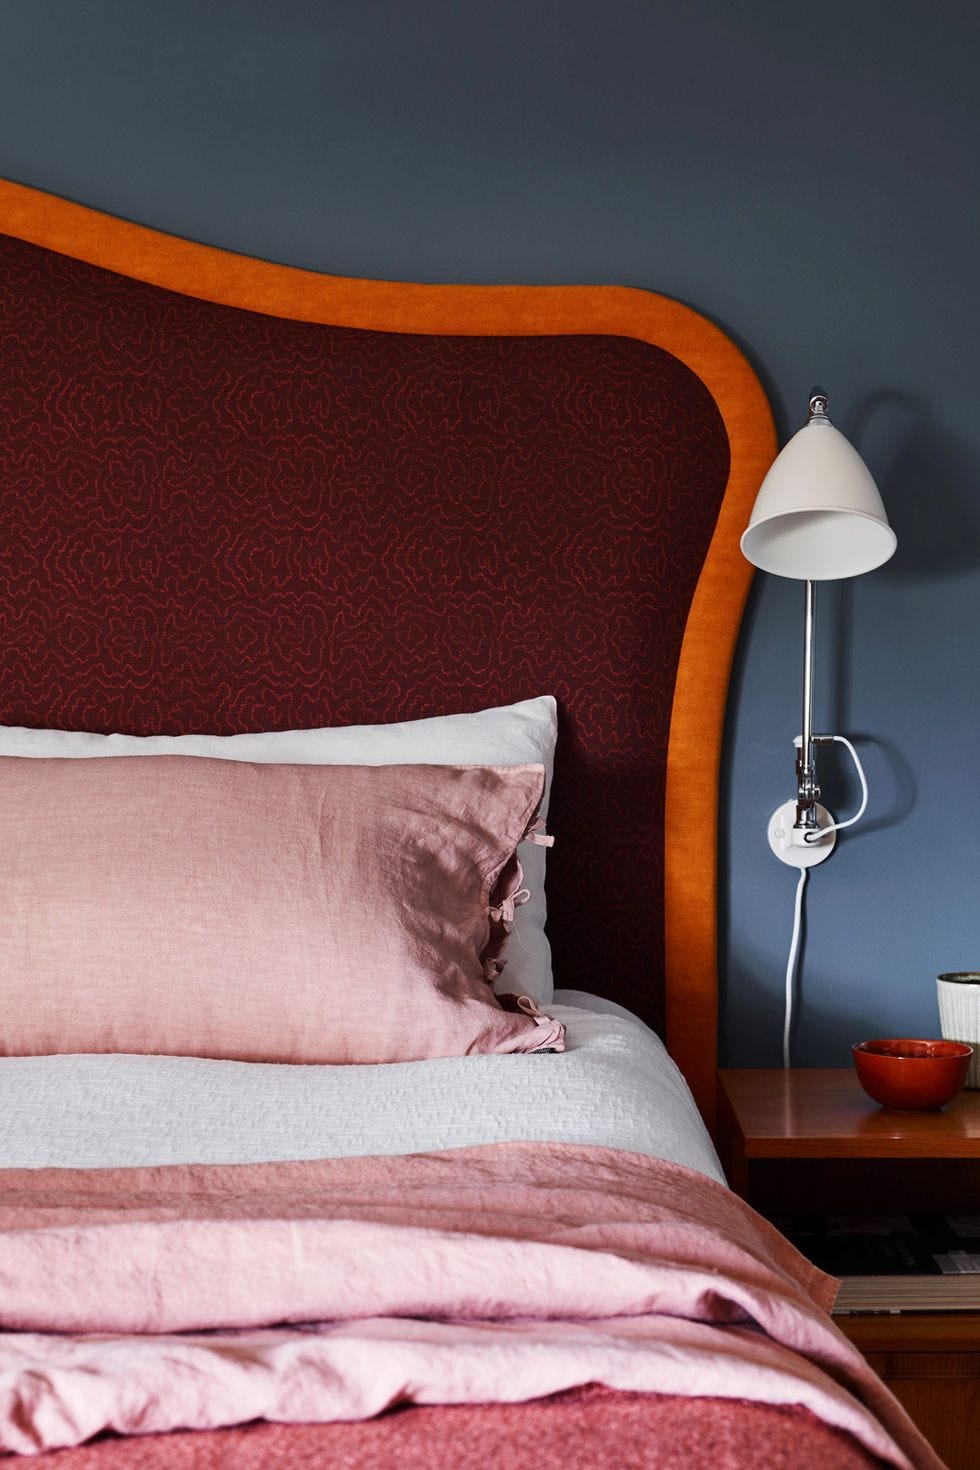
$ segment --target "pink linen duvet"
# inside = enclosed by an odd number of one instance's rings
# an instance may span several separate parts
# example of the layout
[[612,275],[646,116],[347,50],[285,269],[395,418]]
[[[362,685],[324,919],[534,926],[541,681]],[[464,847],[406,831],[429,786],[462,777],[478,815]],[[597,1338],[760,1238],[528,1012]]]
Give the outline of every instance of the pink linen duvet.
[[[543,1466],[551,1463],[574,1466],[746,1465],[940,1467],[900,1407],[826,1315],[836,1287],[729,1191],[693,1171],[623,1151],[573,1145],[502,1144],[413,1156],[260,1165],[8,1171],[0,1195],[0,1448],[25,1455],[75,1445],[108,1430],[125,1435],[207,1428],[217,1433],[97,1443],[51,1459],[62,1470],[111,1470],[115,1466],[328,1465],[363,1470],[376,1464]],[[452,1411],[411,1408],[383,1415],[395,1405],[452,1405]]]

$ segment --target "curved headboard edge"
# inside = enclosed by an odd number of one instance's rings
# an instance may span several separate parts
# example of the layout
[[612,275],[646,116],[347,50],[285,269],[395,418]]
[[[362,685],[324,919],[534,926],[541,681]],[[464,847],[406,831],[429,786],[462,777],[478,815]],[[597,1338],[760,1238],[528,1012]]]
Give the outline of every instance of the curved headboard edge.
[[393,333],[504,336],[608,334],[641,339],[674,355],[702,380],[719,409],[730,442],[731,466],[724,499],[688,615],[674,692],[667,759],[665,889],[666,1041],[710,1127],[714,1118],[717,1039],[717,840],[719,776],[728,682],[751,572],[737,545],[758,487],[776,449],[772,415],[759,379],[743,354],[719,328],[687,305],[642,289],[617,286],[520,286],[438,285],[376,281],[328,275],[254,259],[159,232],[21,185],[0,179],[0,232],[137,280],[220,304],[290,319]]
[[730,417],[711,383],[707,384],[723,412],[732,448],[732,465],[725,497],[695,592],[684,635],[675,686],[668,745],[665,820],[665,992],[667,1045],[685,1076],[709,1128],[714,1131],[716,1108],[718,1013],[718,909],[717,861],[720,779],[729,680],[743,611],[754,572],[739,550],[739,537],[747,522],[755,494],[776,449],[775,429],[766,399],[751,413],[744,408],[748,392]]

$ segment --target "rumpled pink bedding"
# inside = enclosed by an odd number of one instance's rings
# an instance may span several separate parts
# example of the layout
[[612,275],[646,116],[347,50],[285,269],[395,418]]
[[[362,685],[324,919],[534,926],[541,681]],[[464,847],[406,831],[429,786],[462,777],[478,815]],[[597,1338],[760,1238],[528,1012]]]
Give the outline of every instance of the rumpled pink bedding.
[[504,1144],[424,1155],[251,1166],[186,1166],[145,1169],[12,1171],[3,1176],[0,1238],[0,1447],[24,1453],[77,1444],[108,1428],[125,1434],[234,1425],[257,1419],[286,1423],[364,1420],[395,1404],[521,1402],[594,1383],[610,1389],[801,1406],[890,1465],[935,1470],[941,1465],[899,1406],[825,1314],[836,1288],[730,1192],[691,1170],[620,1151],[570,1145]]

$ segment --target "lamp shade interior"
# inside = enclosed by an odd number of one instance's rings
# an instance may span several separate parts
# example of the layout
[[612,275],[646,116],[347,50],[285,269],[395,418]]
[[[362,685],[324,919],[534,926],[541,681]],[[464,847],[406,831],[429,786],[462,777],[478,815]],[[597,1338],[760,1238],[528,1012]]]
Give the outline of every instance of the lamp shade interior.
[[845,578],[863,574],[881,565],[892,556],[898,540],[887,522],[850,510],[802,509],[773,516],[750,526],[741,539],[742,553],[759,569],[784,577],[818,581]]

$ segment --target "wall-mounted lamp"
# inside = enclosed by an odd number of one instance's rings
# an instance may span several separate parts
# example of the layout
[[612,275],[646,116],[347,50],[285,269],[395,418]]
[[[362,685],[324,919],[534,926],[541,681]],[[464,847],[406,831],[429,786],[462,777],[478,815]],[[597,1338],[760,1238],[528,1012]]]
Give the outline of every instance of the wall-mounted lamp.
[[[762,484],[740,544],[746,558],[763,571],[804,582],[803,698],[801,735],[796,739],[797,796],[774,811],[768,829],[770,846],[780,861],[800,869],[793,937],[787,969],[787,1001],[784,1034],[784,1065],[788,1066],[793,974],[799,937],[805,870],[831,855],[838,831],[858,821],[867,804],[867,786],[856,750],[844,736],[813,734],[813,656],[815,621],[815,582],[859,576],[884,564],[895,551],[897,543],[874,480],[860,456],[829,419],[827,393],[818,388],[811,393],[808,422],[788,442],[770,468]],[[844,744],[854,760],[863,791],[859,811],[845,822],[836,822],[820,803],[814,748],[833,742]]]

